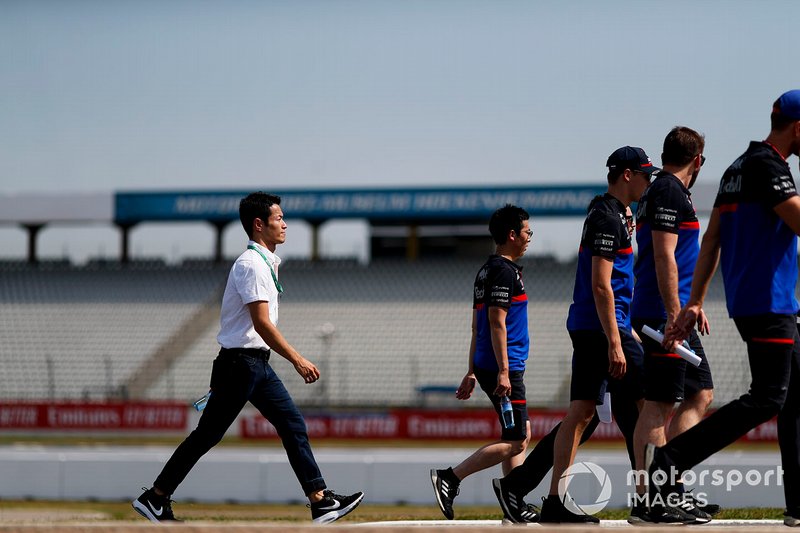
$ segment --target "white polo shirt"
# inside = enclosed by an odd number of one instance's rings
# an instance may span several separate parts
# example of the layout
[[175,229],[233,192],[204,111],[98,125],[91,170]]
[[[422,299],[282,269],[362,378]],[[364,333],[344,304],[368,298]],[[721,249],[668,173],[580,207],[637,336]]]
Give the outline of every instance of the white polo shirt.
[[[255,246],[259,251],[248,249],[237,258],[232,267],[229,274],[221,305],[220,330],[216,340],[224,348],[249,348],[270,349],[254,328],[247,304],[258,301],[268,301],[270,321],[277,326],[278,318],[279,294],[270,270],[270,264],[277,274],[277,267],[281,261],[278,256],[253,241],[249,241],[247,246]],[[257,252],[263,253],[264,257]]]

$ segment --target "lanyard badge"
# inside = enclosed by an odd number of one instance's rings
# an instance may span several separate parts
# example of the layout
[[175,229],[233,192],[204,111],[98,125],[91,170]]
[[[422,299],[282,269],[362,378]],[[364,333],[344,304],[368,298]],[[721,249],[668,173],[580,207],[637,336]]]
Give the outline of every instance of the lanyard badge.
[[272,265],[267,258],[263,252],[253,245],[248,245],[247,248],[256,251],[263,259],[268,266],[270,270],[271,274],[277,290],[279,294],[283,293],[283,288],[278,280]]

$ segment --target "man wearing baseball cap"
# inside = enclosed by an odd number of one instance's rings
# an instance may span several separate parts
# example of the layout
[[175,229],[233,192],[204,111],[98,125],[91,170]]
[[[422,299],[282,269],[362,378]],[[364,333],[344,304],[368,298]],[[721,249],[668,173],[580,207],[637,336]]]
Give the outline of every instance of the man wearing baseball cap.
[[749,391],[721,408],[698,424],[659,447],[649,444],[645,447],[645,467],[649,473],[651,498],[668,499],[677,492],[670,482],[661,486],[652,482],[653,474],[660,470],[670,475],[686,471],[733,442],[755,427],[777,415],[786,505],[784,525],[793,527],[800,526],[800,342],[796,322],[799,306],[794,294],[798,275],[797,236],[800,232],[800,201],[786,158],[800,154],[800,89],[782,94],[773,104],[770,133],[764,141],[751,143],[747,150],[723,174],[719,190],[699,254],[690,296],[664,341],[665,348],[686,338],[702,316],[703,302],[717,264],[721,263],[728,311],[746,345],[752,378]]
[[581,240],[572,303],[569,310],[567,326],[573,345],[572,371],[569,409],[556,434],[554,442],[553,471],[549,496],[544,500],[540,522],[559,523],[575,522],[598,523],[598,519],[581,511],[567,495],[559,493],[559,481],[573,463],[578,443],[594,417],[596,405],[602,404],[607,387],[611,392],[613,410],[632,456],[633,433],[638,415],[637,403],[643,398],[642,376],[643,352],[631,331],[630,309],[634,283],[632,237],[626,211],[629,205],[640,198],[655,172],[659,171],[640,147],[624,146],[613,152],[608,159],[608,190],[604,195],[595,197],[589,205]]
[[[583,365],[585,352],[591,352],[598,369],[583,366],[574,371],[572,390],[578,398],[590,397],[588,401],[574,404],[575,408],[586,407],[586,411],[566,418],[538,442],[522,464],[502,478],[493,479],[493,488],[505,518],[515,524],[542,520],[546,522],[598,522],[596,518],[569,508],[557,495],[544,505],[541,516],[532,520],[528,515],[530,507],[524,501],[525,496],[538,487],[554,463],[557,437],[564,423],[571,423],[567,435],[576,435],[571,443],[573,451],[561,449],[562,471],[571,464],[576,447],[589,439],[600,420],[594,413],[596,404],[602,403],[608,370],[605,329],[598,317],[590,284],[592,269],[597,265],[604,273],[604,288],[614,293],[613,312],[607,308],[603,318],[609,323],[609,334],[616,339],[624,339],[622,351],[633,369],[611,401],[614,418],[625,438],[632,469],[635,469],[633,435],[638,416],[638,403],[644,394],[633,375],[641,375],[642,355],[638,343],[629,341],[630,334],[629,312],[632,287],[632,256],[630,252],[633,219],[628,206],[646,187],[652,175],[659,171],[641,148],[626,146],[615,151],[607,160],[609,189],[605,195],[596,197],[590,204],[581,244],[573,304],[567,326],[575,346],[574,362],[580,356]],[[584,378],[591,377],[593,372],[603,380],[603,384],[591,383],[587,387],[597,392],[590,394],[585,390]],[[614,286],[610,288],[612,272],[624,272],[624,282],[615,277]],[[610,239],[607,243],[597,242],[605,239],[604,230]],[[607,305],[610,293],[601,296]],[[633,393],[625,390],[633,385]]]
[[652,175],[660,171],[661,169],[653,165],[650,159],[642,148],[629,146],[624,146],[614,151],[609,157],[606,164],[610,173],[628,169],[634,172],[638,172],[646,174],[649,180]]

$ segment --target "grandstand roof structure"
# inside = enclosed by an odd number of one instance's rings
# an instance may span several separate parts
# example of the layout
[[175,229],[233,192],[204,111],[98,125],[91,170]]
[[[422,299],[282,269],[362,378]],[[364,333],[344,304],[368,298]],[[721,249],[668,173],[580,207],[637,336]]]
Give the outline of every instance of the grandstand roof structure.
[[[322,189],[281,189],[270,191],[281,196],[283,210],[289,218],[306,220],[312,228],[311,258],[319,258],[318,232],[321,225],[334,219],[365,219],[372,229],[373,254],[396,247],[410,259],[418,258],[421,249],[418,229],[422,226],[444,226],[463,227],[480,224],[484,226],[473,235],[485,240],[485,224],[493,210],[507,203],[522,206],[533,216],[563,216],[582,217],[590,200],[605,191],[605,184],[564,184],[544,186],[497,186],[475,187]],[[17,224],[28,232],[28,262],[37,263],[36,241],[39,231],[48,224],[64,223],[85,224],[107,223],[115,225],[121,232],[121,263],[129,260],[129,230],[141,222],[168,222],[200,221],[212,224],[216,229],[214,261],[222,261],[222,232],[229,223],[238,220],[238,203],[250,191],[221,189],[198,191],[125,191],[91,194],[34,194],[0,195],[0,224]],[[702,189],[700,206],[710,205],[714,190]],[[384,233],[382,238],[379,228],[405,227],[405,231]],[[469,231],[454,232],[454,239],[469,240]]]

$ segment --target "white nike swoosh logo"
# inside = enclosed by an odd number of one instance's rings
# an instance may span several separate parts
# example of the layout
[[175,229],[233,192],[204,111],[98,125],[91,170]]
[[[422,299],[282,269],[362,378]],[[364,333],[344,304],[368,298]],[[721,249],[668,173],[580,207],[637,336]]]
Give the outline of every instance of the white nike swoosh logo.
[[156,509],[152,504],[153,503],[149,503],[150,508],[155,515],[157,516],[161,516],[163,512],[163,506],[161,507],[157,510]]
[[341,502],[334,500],[334,504],[330,506],[326,507],[320,507],[319,510],[333,510],[337,509],[341,506]]

